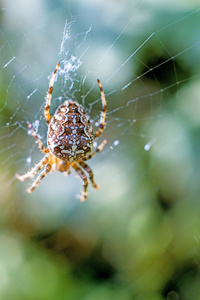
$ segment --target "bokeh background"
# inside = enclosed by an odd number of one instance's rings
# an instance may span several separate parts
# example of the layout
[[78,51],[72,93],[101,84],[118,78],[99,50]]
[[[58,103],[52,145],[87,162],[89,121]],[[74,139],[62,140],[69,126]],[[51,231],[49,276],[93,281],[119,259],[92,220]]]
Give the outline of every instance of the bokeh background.
[[[117,1],[44,1],[1,1],[0,18],[0,145],[0,300],[81,299],[88,300],[109,299],[124,300],[139,299],[157,300],[200,299],[200,201],[199,197],[200,167],[200,95],[200,13],[197,1]],[[16,171],[21,174],[40,160],[42,156],[32,138],[27,132],[26,121],[34,122],[42,141],[46,142],[46,127],[43,117],[44,96],[48,86],[48,77],[54,69],[58,60],[68,54],[68,48],[80,58],[82,65],[74,74],[73,89],[59,77],[55,86],[52,113],[62,100],[63,94],[79,98],[94,121],[94,127],[101,107],[96,79],[100,78],[107,96],[108,104],[107,127],[99,143],[106,137],[108,143],[103,152],[99,154],[89,163],[94,171],[96,180],[101,186],[100,191],[94,191],[90,185],[87,203],[80,203],[76,196],[79,192],[82,184],[73,173],[67,178],[57,172],[46,177],[31,196],[25,192],[30,182],[20,183],[15,178]],[[71,38],[65,42],[62,37],[66,19]],[[62,40],[64,50],[59,56]]]

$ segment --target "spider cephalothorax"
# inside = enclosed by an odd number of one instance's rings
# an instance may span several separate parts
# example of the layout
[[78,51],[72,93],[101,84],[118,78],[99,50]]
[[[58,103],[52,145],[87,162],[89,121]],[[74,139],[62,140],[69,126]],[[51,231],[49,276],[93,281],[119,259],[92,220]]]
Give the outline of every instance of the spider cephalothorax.
[[102,110],[98,130],[94,133],[88,116],[84,112],[83,107],[75,101],[67,100],[59,106],[52,117],[49,112],[50,108],[55,75],[59,66],[59,62],[50,80],[49,87],[46,98],[46,103],[44,111],[45,119],[48,125],[48,129],[47,140],[48,148],[45,148],[44,146],[29,122],[27,122],[33,136],[38,144],[39,147],[45,154],[44,158],[33,168],[25,174],[23,176],[16,174],[16,176],[19,180],[24,181],[32,177],[37,173],[45,166],[44,170],[40,173],[31,186],[26,190],[30,193],[34,190],[41,181],[47,174],[48,172],[58,170],[62,172],[70,173],[70,166],[76,171],[84,183],[82,192],[80,196],[80,201],[86,201],[88,193],[87,189],[88,185],[88,180],[83,170],[84,170],[89,174],[89,178],[94,188],[98,190],[99,186],[94,181],[92,169],[84,162],[95,156],[93,155],[102,150],[107,141],[105,139],[97,148],[94,152],[90,153],[92,151],[94,139],[102,134],[105,127],[105,122],[107,105],[105,95],[99,80],[97,80],[100,89],[102,105]]

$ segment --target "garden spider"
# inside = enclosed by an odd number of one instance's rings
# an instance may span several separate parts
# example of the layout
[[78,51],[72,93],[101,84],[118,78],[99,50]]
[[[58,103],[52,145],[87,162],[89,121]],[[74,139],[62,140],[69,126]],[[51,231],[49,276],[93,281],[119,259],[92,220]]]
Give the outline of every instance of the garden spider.
[[23,175],[16,174],[17,179],[24,181],[32,177],[44,167],[44,168],[27,190],[30,194],[51,170],[53,171],[58,170],[67,174],[70,174],[70,166],[75,170],[83,181],[83,190],[79,197],[81,201],[86,201],[88,194],[88,180],[84,170],[89,174],[89,178],[93,187],[98,190],[99,186],[95,183],[92,169],[84,162],[90,159],[97,153],[103,149],[108,140],[104,140],[97,148],[94,152],[90,153],[93,147],[94,139],[101,135],[105,127],[105,122],[107,106],[105,95],[101,84],[99,80],[97,80],[99,87],[101,96],[102,110],[100,117],[99,126],[98,130],[94,133],[89,119],[84,112],[82,106],[75,101],[67,100],[59,106],[52,117],[49,112],[51,103],[54,81],[60,63],[58,63],[50,79],[48,92],[45,98],[46,102],[44,110],[45,119],[48,126],[47,141],[48,147],[46,149],[29,122],[27,123],[32,135],[35,139],[38,146],[45,154],[42,160],[33,168]]

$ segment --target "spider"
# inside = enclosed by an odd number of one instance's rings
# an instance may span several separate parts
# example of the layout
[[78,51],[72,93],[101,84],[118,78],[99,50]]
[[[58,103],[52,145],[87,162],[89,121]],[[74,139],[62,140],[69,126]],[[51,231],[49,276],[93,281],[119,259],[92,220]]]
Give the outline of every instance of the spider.
[[27,122],[29,128],[38,145],[39,149],[43,151],[45,155],[37,165],[23,175],[16,174],[17,179],[24,181],[31,178],[36,174],[44,167],[44,168],[33,182],[31,186],[27,189],[28,194],[33,192],[33,191],[47,174],[51,171],[57,170],[66,174],[70,174],[70,166],[74,169],[83,181],[83,189],[80,196],[79,194],[80,201],[86,201],[88,194],[88,179],[85,173],[88,173],[91,184],[95,189],[99,189],[99,187],[94,180],[93,171],[85,161],[89,160],[97,153],[103,149],[108,140],[104,140],[91,154],[93,147],[94,139],[101,135],[105,127],[105,121],[107,108],[107,104],[104,92],[100,80],[97,80],[101,94],[102,110],[100,116],[99,126],[97,131],[93,132],[89,117],[85,114],[81,105],[75,101],[67,100],[57,108],[57,109],[52,117],[49,112],[51,103],[54,81],[60,63],[58,63],[50,79],[47,94],[45,98],[46,102],[44,110],[44,115],[48,128],[47,139],[48,149],[44,146],[29,122]]

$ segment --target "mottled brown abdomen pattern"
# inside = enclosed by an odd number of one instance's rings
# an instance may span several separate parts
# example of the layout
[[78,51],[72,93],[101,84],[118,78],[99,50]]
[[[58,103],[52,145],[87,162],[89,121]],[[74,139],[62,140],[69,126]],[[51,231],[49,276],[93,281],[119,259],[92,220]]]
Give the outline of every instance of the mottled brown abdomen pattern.
[[84,112],[82,106],[76,102],[71,100],[67,100],[62,104],[60,105],[51,119],[47,136],[47,141],[49,149],[53,155],[54,155],[58,158],[72,162],[86,156],[92,149],[94,140],[92,127],[88,118]]

